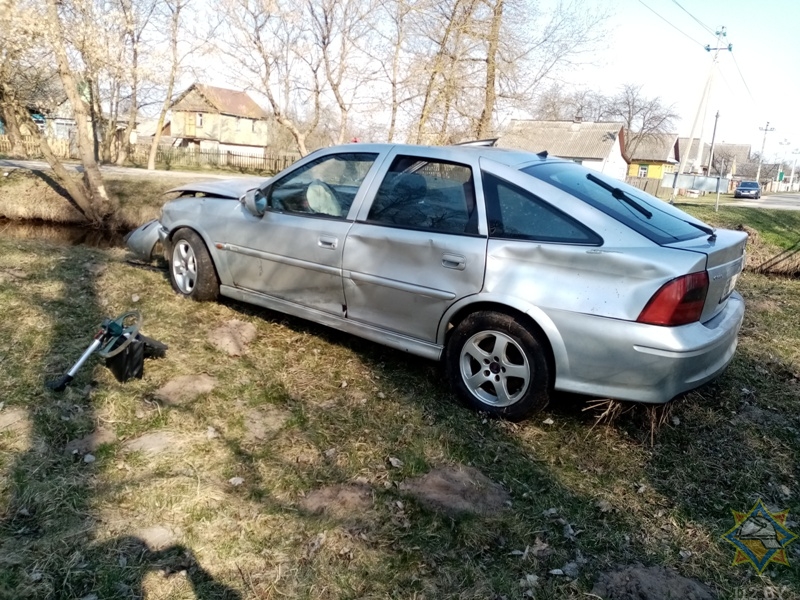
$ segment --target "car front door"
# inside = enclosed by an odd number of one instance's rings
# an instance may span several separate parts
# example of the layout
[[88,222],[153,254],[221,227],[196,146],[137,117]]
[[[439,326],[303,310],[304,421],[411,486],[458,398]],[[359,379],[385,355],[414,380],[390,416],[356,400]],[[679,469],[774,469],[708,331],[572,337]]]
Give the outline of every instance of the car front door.
[[374,198],[363,205],[346,239],[343,258],[343,279],[348,318],[431,342],[435,341],[441,317],[449,306],[461,298],[479,292],[483,284],[487,239],[479,231],[478,223],[483,211],[476,201],[475,186],[476,169],[471,165],[448,162],[446,149],[410,150],[406,148],[390,157],[388,171],[373,186]]
[[244,206],[240,206],[241,218],[233,220],[225,245],[227,264],[234,286],[285,300],[303,306],[343,316],[345,304],[341,276],[343,242],[352,223],[348,215],[378,154],[370,152],[352,152],[327,155],[310,161],[270,184],[264,191],[267,206],[263,216],[252,215]]

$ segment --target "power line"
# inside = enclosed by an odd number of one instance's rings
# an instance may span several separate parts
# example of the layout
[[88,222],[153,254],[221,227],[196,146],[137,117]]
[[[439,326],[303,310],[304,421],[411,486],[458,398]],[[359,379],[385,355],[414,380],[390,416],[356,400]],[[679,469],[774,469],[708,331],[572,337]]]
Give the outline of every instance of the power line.
[[643,0],[638,0],[641,4],[647,8],[657,16],[680,33],[695,43],[704,48],[703,44],[690,36],[683,31],[657,12],[652,8],[646,4]]
[[679,4],[677,0],[672,0],[675,5],[676,5],[688,15],[696,22],[708,32],[712,34],[716,34],[714,30],[702,22],[680,4]]
[[731,52],[732,57],[737,70],[745,87],[754,103],[756,103],[755,99],[744,77],[736,59],[735,55]]

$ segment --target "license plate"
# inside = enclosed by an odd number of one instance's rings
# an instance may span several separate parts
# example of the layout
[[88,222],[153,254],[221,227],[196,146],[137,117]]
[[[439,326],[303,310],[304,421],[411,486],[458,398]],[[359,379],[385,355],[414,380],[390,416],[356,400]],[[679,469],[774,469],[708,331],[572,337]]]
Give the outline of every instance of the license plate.
[[721,295],[720,302],[721,302],[728,298],[733,291],[737,280],[739,275],[737,274],[730,278],[726,284]]

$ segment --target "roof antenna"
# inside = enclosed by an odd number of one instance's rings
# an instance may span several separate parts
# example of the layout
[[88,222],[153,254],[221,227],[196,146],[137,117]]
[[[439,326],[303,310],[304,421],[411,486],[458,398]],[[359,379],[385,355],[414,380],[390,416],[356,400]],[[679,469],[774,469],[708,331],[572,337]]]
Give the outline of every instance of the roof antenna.
[[547,158],[548,156],[548,151],[546,150],[544,150],[540,152],[536,155],[542,158]]

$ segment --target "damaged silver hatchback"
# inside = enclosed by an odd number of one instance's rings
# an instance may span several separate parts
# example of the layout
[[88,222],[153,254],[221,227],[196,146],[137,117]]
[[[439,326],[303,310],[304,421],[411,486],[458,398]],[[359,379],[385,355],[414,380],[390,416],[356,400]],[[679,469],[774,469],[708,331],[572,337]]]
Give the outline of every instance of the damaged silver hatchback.
[[217,181],[176,188],[179,197],[165,204],[160,220],[143,225],[129,237],[129,247],[142,258],[151,259],[157,240],[162,244],[175,292],[196,300],[213,300],[221,295],[301,317],[398,349],[443,362],[452,388],[470,407],[515,420],[544,407],[553,389],[624,400],[661,404],[718,376],[733,358],[745,306],[734,287],[743,266],[746,233],[714,229],[664,202],[601,173],[558,158],[481,146],[427,147],[384,144],[353,144],[314,152],[271,179]]

